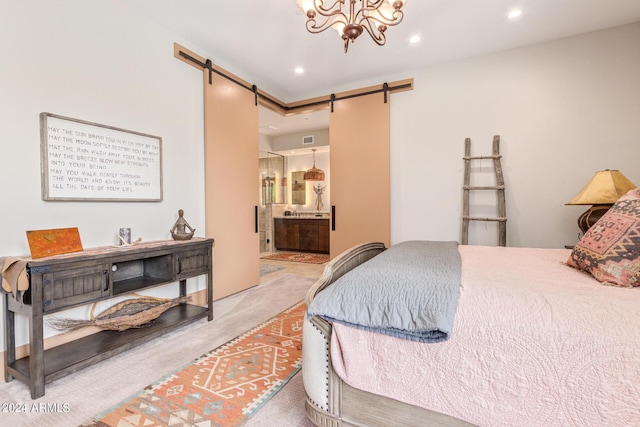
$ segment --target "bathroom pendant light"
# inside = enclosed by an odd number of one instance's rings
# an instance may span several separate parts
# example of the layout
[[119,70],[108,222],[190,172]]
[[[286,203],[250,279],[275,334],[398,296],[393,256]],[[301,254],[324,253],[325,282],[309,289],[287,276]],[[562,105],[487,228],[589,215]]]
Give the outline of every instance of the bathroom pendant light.
[[316,149],[312,149],[313,155],[313,167],[305,172],[302,178],[306,181],[324,181],[325,179],[325,172],[320,169],[316,168],[315,163],[315,153]]

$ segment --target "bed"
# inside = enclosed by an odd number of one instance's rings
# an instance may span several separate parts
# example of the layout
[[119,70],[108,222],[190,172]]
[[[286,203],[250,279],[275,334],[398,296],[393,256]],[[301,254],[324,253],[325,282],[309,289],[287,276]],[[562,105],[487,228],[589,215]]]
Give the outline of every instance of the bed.
[[[386,248],[382,243],[365,243],[349,249],[326,265],[323,275],[306,295],[307,313],[303,327],[303,380],[306,396],[305,408],[308,418],[317,426],[470,426],[606,425],[611,426],[640,426],[640,255],[640,193],[636,189],[629,203],[616,204],[572,249],[541,249],[458,245],[454,242],[406,242]],[[399,262],[390,271],[412,270],[414,265],[405,263],[409,251],[429,249],[415,259],[435,258],[449,250],[442,259],[454,258],[452,246],[459,257],[445,268],[461,271],[449,281],[459,281],[456,300],[434,317],[453,310],[453,324],[438,325],[437,334],[398,336],[397,329],[377,331],[372,325],[340,317],[343,312],[375,313],[387,302],[371,284],[380,281],[400,295],[408,292],[396,277],[388,278],[380,267]],[[412,294],[399,303],[410,306],[416,298]],[[397,316],[383,311],[381,323]],[[350,292],[338,291],[355,286]]]

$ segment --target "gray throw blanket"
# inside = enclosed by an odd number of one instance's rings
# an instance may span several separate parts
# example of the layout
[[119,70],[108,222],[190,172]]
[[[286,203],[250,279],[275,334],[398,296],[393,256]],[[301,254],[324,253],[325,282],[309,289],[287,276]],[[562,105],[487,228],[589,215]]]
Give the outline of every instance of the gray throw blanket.
[[337,279],[333,284],[316,295],[307,310],[308,318],[317,315],[330,321],[418,342],[438,342],[446,340],[451,332],[457,307],[461,277],[461,264],[457,242],[407,241],[392,246],[383,252]]

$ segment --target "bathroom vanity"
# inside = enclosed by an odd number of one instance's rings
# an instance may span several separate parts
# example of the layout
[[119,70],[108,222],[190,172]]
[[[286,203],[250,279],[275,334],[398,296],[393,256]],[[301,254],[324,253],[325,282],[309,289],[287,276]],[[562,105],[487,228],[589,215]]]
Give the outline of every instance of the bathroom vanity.
[[326,217],[305,217],[286,216],[274,218],[274,246],[276,250],[285,250],[320,253],[329,253],[329,235],[330,219]]

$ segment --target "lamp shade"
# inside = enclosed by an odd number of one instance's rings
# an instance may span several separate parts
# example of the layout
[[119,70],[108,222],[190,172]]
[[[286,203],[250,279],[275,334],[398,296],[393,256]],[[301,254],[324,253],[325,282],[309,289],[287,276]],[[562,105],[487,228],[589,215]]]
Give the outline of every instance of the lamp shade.
[[605,170],[596,172],[592,178],[576,196],[566,203],[566,205],[594,205],[601,204],[610,205],[616,202],[619,198],[630,190],[637,187],[623,175],[619,170]]
[[315,167],[315,164],[314,167],[311,169],[305,172],[303,176],[304,181],[323,181],[325,180],[325,176],[324,171],[321,170]]
[[313,167],[305,172],[302,178],[306,181],[324,181],[325,179],[325,172],[315,166],[315,149],[312,149],[313,155]]

